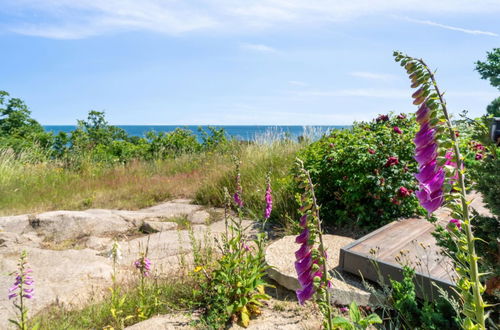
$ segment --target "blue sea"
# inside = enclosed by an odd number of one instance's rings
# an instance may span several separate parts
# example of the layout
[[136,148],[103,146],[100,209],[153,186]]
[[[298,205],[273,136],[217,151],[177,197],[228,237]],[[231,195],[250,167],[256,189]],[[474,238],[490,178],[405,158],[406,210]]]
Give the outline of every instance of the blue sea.
[[[261,126],[232,126],[217,126],[212,126],[218,128],[223,128],[229,136],[241,140],[249,140],[285,137],[296,138],[300,136],[307,136],[313,138],[318,138],[323,134],[332,130],[346,128],[350,126]],[[196,136],[201,137],[198,128],[206,129],[209,126],[189,126],[167,125],[115,125],[125,130],[130,135],[144,137],[148,131],[165,132],[170,132],[179,127],[191,130]],[[77,127],[73,125],[44,125],[45,131],[50,131],[56,134],[61,131],[69,133]]]

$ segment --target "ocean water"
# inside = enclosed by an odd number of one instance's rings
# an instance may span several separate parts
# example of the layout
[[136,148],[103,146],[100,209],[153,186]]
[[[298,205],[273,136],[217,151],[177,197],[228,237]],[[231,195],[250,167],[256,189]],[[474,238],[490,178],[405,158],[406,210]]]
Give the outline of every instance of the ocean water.
[[[249,140],[270,139],[284,137],[296,138],[300,136],[307,136],[314,139],[331,130],[346,128],[350,126],[260,126],[225,126],[213,126],[217,128],[223,128],[230,137],[234,137],[241,140]],[[179,127],[189,129],[197,136],[201,136],[198,130],[199,127],[205,129],[209,126],[189,126],[167,125],[116,125],[125,130],[130,136],[139,136],[143,137],[148,131],[165,132],[170,132]],[[45,131],[50,131],[56,134],[61,131],[66,132],[70,132],[77,127],[73,125],[44,125]]]

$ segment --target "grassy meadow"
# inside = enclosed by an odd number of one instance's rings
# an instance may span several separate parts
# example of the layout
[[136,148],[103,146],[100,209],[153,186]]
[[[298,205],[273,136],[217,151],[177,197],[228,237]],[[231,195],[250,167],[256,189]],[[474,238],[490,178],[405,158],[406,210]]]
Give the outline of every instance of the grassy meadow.
[[133,210],[150,206],[169,199],[180,198],[190,198],[201,204],[210,205],[222,205],[223,187],[233,188],[235,173],[235,159],[240,159],[245,198],[250,209],[261,212],[266,175],[271,172],[275,198],[275,208],[285,213],[289,210],[293,210],[293,199],[287,188],[290,180],[290,169],[298,152],[305,144],[289,140],[257,141],[250,143],[231,142],[223,151],[209,151],[197,153],[186,153],[173,158],[149,160],[136,159],[125,163],[100,163],[84,157],[70,160],[70,164],[78,164],[78,166],[68,166],[68,161],[48,159],[40,160],[37,150],[26,149],[16,155],[9,149],[0,150],[0,215],[10,215],[66,209],[76,210],[92,208],[127,209]]

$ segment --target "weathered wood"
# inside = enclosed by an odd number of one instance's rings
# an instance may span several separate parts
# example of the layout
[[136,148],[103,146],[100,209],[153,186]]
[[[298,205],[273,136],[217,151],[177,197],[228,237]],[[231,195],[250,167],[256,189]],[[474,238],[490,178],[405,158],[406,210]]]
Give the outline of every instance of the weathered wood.
[[442,254],[440,248],[436,246],[435,238],[431,234],[434,230],[434,225],[422,218],[412,218],[393,222],[369,234],[341,249],[340,254],[340,266],[342,270],[358,275],[370,280],[378,282],[382,280],[388,285],[389,279],[402,280],[402,265],[408,265],[416,269],[416,278],[417,294],[421,297],[431,298],[437,296],[437,291],[432,284],[433,282],[444,289],[451,292],[455,281],[455,274],[451,260]]
[[[402,280],[402,265],[408,265],[415,268],[417,293],[421,297],[433,298],[439,295],[432,282],[451,293],[455,284],[456,276],[451,259],[443,255],[432,234],[435,226],[422,218],[412,218],[392,222],[376,230],[344,247],[340,250],[339,267],[343,270],[376,282],[383,281],[388,284],[390,279]],[[482,215],[493,216],[485,207],[479,194],[472,192],[468,196],[472,208]],[[450,219],[449,212],[445,209],[441,209],[434,213],[444,227]]]

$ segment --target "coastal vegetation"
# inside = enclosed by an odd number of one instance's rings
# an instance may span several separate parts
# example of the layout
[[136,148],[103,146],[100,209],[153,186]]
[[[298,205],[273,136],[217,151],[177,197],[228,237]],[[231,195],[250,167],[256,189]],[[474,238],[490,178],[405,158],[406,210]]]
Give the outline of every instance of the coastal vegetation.
[[[193,326],[222,329],[231,321],[245,327],[260,315],[274,285],[266,276],[265,247],[276,235],[293,234],[300,247],[295,253],[295,268],[300,286],[296,293],[300,305],[314,299],[325,329],[365,329],[370,327],[440,329],[449,328],[480,329],[493,328],[498,312],[490,303],[498,302],[499,269],[498,264],[499,168],[498,147],[487,135],[489,116],[469,120],[465,114],[458,120],[451,119],[433,73],[424,61],[395,52],[394,57],[408,73],[414,93],[413,104],[419,107],[415,114],[383,114],[368,122],[355,122],[350,128],[327,132],[317,139],[306,135],[297,140],[272,136],[245,142],[232,138],[222,129],[210,127],[198,136],[183,127],[169,133],[149,132],[144,137],[130,136],[124,130],[107,123],[103,112],[90,111],[87,119],[78,121],[76,129],[69,133],[48,134],[31,116],[27,104],[0,91],[0,213],[8,215],[64,209],[81,210],[99,208],[137,210],[176,198],[190,199],[199,205],[222,208],[224,228],[215,237],[213,246],[201,244],[191,224],[186,225],[192,250],[192,262],[181,262],[182,268],[172,277],[157,276],[146,245],[132,264],[135,275],[123,279],[116,266],[123,253],[116,236],[108,254],[113,265],[109,293],[83,308],[50,307],[33,316],[27,312],[34,296],[36,276],[29,267],[30,256],[23,251],[7,298],[13,300],[19,318],[10,320],[19,329],[82,329],[89,328],[120,329],[158,315],[181,311],[198,314]],[[328,253],[323,242],[323,234],[349,229],[352,237],[377,228],[394,220],[421,215],[436,225],[435,237],[438,244],[451,259],[458,277],[456,295],[450,296],[443,292],[435,301],[416,298],[415,270],[407,265],[403,267],[403,280],[375,284],[385,295],[384,303],[364,310],[354,303],[338,308],[330,304],[331,275],[327,268]],[[470,209],[467,193],[473,189],[481,192],[494,217],[480,216]],[[437,222],[434,213],[440,207],[450,208],[451,214],[444,228]],[[497,83],[488,72],[492,68],[478,62],[478,70],[483,77]],[[249,235],[245,219],[251,219],[258,229]],[[495,62],[498,58],[488,53],[488,61]]]

